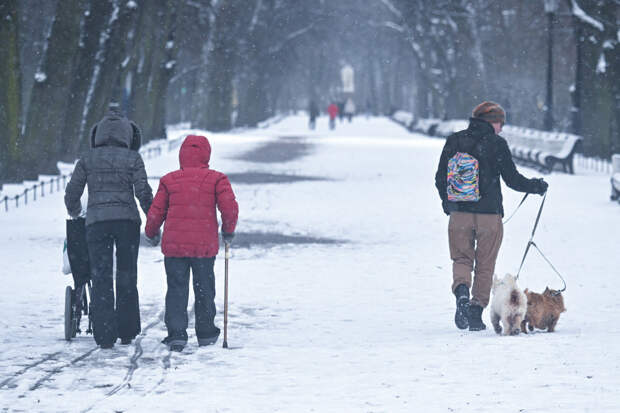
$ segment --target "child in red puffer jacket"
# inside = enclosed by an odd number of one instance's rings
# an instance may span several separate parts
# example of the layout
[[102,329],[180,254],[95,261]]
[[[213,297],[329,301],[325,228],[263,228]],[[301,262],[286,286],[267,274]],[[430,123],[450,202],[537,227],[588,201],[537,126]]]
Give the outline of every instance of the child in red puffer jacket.
[[162,243],[167,280],[165,319],[168,335],[163,342],[169,345],[172,350],[181,351],[187,342],[189,279],[190,267],[192,271],[195,302],[196,335],[200,346],[216,343],[220,330],[214,324],[216,309],[214,301],[215,294],[214,261],[219,249],[218,228],[216,208],[220,211],[222,222],[222,237],[227,244],[232,241],[238,217],[238,206],[227,175],[209,168],[211,148],[205,136],[188,135],[184,141],[179,151],[180,169],[167,174],[161,178],[158,190],[148,213],[145,231],[146,236],[153,241],[158,237],[160,227],[165,220]]

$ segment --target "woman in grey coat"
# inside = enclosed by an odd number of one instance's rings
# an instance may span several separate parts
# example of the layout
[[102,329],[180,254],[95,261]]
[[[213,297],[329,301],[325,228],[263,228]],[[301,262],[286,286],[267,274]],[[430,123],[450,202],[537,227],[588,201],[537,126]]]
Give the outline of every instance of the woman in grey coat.
[[[110,110],[91,132],[91,149],[76,165],[65,193],[65,205],[70,216],[77,217],[81,209],[80,200],[84,187],[88,184],[88,206],[86,216],[86,233],[92,272],[93,290],[92,302],[94,339],[101,348],[111,348],[120,336],[122,344],[129,344],[141,332],[137,283],[137,263],[141,221],[134,196],[138,198],[142,210],[147,214],[153,198],[152,190],[148,183],[144,164],[138,150],[140,143],[140,131],[136,125],[123,116],[116,105],[110,105]],[[116,304],[113,284],[113,247],[116,247]]]

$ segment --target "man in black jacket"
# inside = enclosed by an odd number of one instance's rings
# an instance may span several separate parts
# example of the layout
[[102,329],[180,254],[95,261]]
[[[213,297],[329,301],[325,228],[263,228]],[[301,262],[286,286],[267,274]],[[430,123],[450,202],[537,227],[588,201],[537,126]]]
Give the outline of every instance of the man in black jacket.
[[[481,318],[483,309],[488,305],[497,256],[503,237],[503,209],[500,176],[510,188],[520,192],[542,194],[546,192],[548,185],[542,178],[529,179],[518,173],[505,139],[497,135],[501,130],[505,120],[505,112],[501,106],[493,102],[484,102],[474,108],[468,129],[454,133],[448,137],[442,152],[435,178],[435,184],[441,198],[444,212],[450,216],[448,232],[449,236],[450,255],[453,262],[453,276],[452,291],[456,297],[457,303],[455,322],[458,328],[473,331],[484,330],[486,327]],[[448,194],[448,170],[451,159],[458,153],[468,154],[477,161],[477,176],[475,200],[450,200]],[[472,287],[472,297],[470,302],[469,291]],[[472,285],[472,269],[475,273]]]
[[[111,348],[119,336],[122,344],[129,344],[141,332],[137,283],[137,264],[141,221],[134,197],[139,199],[142,210],[147,214],[153,199],[152,190],[148,183],[143,161],[139,153],[140,133],[136,125],[121,114],[117,105],[111,103],[109,111],[99,123],[94,126],[91,135],[91,150],[78,161],[66,189],[65,204],[70,216],[77,217],[81,209],[80,198],[86,185],[88,185],[88,205],[86,215],[86,231],[93,285],[93,318],[94,340],[103,348]],[[113,249],[116,245],[116,306],[113,285]]]

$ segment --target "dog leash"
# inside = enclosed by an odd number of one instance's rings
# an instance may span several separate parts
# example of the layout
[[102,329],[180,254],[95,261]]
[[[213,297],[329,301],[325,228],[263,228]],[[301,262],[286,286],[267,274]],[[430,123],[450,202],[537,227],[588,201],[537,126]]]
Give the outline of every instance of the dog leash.
[[529,194],[530,193],[526,193],[518,205],[510,216],[510,217],[503,221],[503,225],[504,225],[509,222],[519,209],[525,201]]
[[[563,282],[563,288],[557,291],[552,295],[558,295],[562,292],[566,290],[566,283],[564,279],[557,269],[553,265],[550,261],[543,253],[538,246],[534,243],[533,239],[539,222],[546,198],[547,193],[545,191],[536,219],[532,232],[524,253],[519,269],[516,276],[517,280],[524,264],[524,262],[531,246],[533,246],[550,266],[553,270]],[[524,201],[528,194],[526,194],[521,203]]]

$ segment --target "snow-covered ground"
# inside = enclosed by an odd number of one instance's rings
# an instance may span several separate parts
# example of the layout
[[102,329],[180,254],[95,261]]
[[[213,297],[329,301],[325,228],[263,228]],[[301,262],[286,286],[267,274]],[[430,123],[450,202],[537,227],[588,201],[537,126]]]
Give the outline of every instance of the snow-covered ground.
[[[143,332],[131,346],[116,346],[112,351],[97,350],[91,336],[82,336],[67,344],[63,339],[63,293],[71,278],[60,273],[65,214],[62,194],[53,194],[25,207],[0,213],[0,255],[2,287],[0,291],[0,406],[5,411],[313,412],[616,412],[620,410],[620,301],[617,290],[620,273],[620,208],[609,200],[609,176],[549,174],[550,188],[535,241],[566,279],[568,287],[564,295],[567,312],[562,315],[555,333],[538,332],[514,337],[497,336],[491,328],[481,332],[460,331],[453,325],[454,299],[450,292],[451,268],[447,244],[447,224],[434,187],[434,173],[443,141],[409,133],[388,119],[359,117],[329,132],[326,118],[319,119],[316,131],[308,131],[306,117],[289,117],[267,128],[228,134],[207,134],[213,147],[211,167],[232,174],[264,172],[325,178],[300,182],[233,185],[240,205],[239,235],[270,233],[346,241],[332,244],[258,244],[234,250],[230,265],[229,351],[221,348],[221,340],[214,346],[198,349],[190,323],[190,342],[182,354],[170,353],[159,341],[166,335],[163,320],[165,276],[160,249],[142,246],[139,259],[139,285]],[[542,198],[531,196],[506,227],[496,271],[516,273]],[[537,291],[561,287],[561,281],[534,250],[528,257],[519,285]],[[301,150],[301,157],[285,162],[253,162],[248,152],[274,142]],[[172,152],[146,161],[148,176],[157,177],[178,167],[178,153]],[[223,325],[223,254],[216,261],[218,324]],[[510,215],[522,195],[504,188],[506,215]],[[182,136],[187,130],[173,130],[172,135]],[[527,177],[538,173],[520,168]]]

